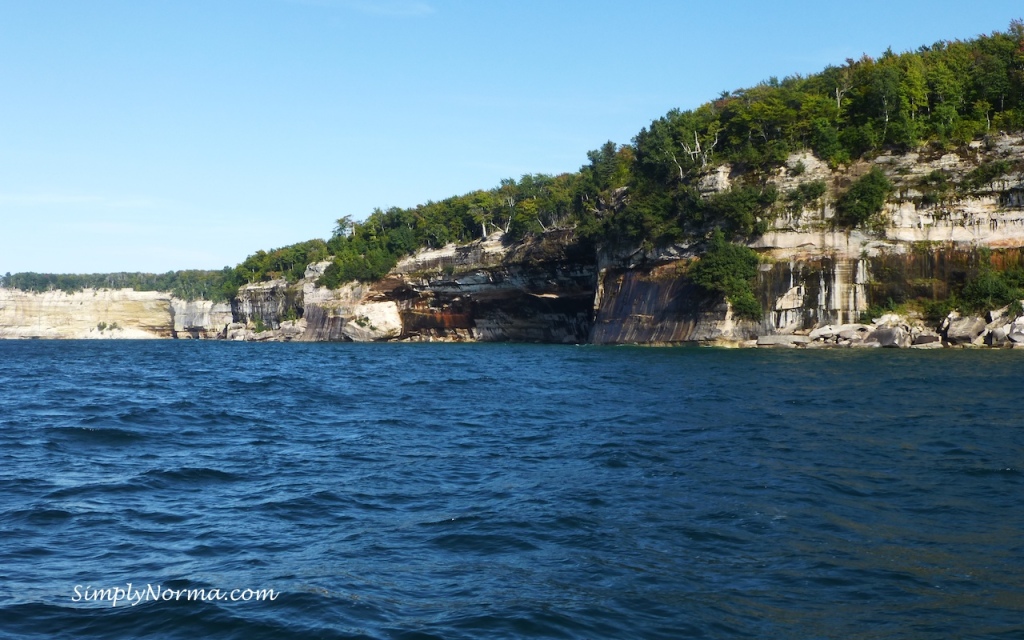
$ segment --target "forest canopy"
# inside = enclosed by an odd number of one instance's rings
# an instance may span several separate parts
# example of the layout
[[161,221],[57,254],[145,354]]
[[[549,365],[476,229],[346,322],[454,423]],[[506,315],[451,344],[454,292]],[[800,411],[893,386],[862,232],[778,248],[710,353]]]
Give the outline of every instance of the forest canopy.
[[235,296],[238,287],[234,285],[231,268],[226,267],[220,271],[193,270],[168,272],[163,274],[131,273],[83,274],[46,274],[25,272],[0,276],[0,286],[34,292],[57,291],[72,293],[86,289],[133,289],[137,291],[152,291],[171,292],[174,296],[186,300],[204,299],[214,301],[226,301]]

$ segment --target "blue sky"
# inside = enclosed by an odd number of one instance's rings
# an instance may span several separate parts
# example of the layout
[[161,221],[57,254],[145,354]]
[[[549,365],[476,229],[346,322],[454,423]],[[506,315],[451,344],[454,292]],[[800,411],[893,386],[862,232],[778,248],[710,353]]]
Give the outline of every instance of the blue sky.
[[253,252],[329,235],[336,219],[346,214],[362,220],[374,207],[405,206],[497,185],[503,177],[574,171],[607,139],[626,144],[645,125],[673,108],[689,109],[721,93],[776,76],[813,72],[846,59],[1001,30],[1024,13],[1020,0],[948,1],[773,2],[401,0],[0,0],[0,271],[57,272],[151,271],[232,266]]

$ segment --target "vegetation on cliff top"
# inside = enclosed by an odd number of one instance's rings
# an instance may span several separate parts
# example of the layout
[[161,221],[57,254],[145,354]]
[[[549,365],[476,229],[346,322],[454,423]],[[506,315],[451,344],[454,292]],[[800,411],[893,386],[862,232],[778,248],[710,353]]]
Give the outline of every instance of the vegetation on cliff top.
[[229,301],[237,292],[238,287],[235,283],[232,268],[225,267],[222,271],[193,270],[169,272],[162,274],[130,273],[86,274],[44,274],[29,272],[13,274],[8,273],[0,278],[0,286],[28,291],[41,292],[53,290],[71,293],[87,289],[133,289],[137,291],[154,291],[169,292],[180,299],[189,300],[203,299],[214,301]]
[[[301,277],[307,264],[334,256],[320,284],[333,288],[352,280],[372,280],[383,276],[403,256],[421,248],[468,242],[500,229],[509,242],[553,228],[575,228],[578,241],[594,248],[651,248],[686,239],[708,239],[713,230],[722,230],[725,240],[757,236],[781,207],[799,207],[823,197],[827,185],[813,183],[793,193],[778,194],[764,178],[794,152],[808,149],[832,165],[846,164],[885,149],[901,151],[926,147],[953,149],[992,132],[1024,130],[1024,23],[1015,20],[1007,30],[967,41],[941,41],[912,52],[851,59],[813,75],[772,78],[752,88],[723,92],[718,98],[689,111],[672,110],[640,131],[629,146],[608,142],[588,154],[588,163],[577,172],[557,175],[530,174],[502,181],[497,187],[406,208],[375,209],[362,223],[343,216],[329,241],[316,240],[253,254],[234,269],[207,273],[208,286],[201,295],[219,298],[241,284],[281,277],[293,281]],[[880,171],[871,172],[838,198],[836,224],[846,227],[868,224],[890,188]],[[980,167],[960,185],[950,185],[943,175],[922,186],[926,197],[938,198],[954,186],[964,192],[980,188],[1011,169],[997,162]],[[6,280],[10,285],[28,289],[78,287],[41,274],[18,274]],[[724,162],[731,166],[731,188],[710,195],[699,181]],[[139,276],[144,288],[153,279],[165,276]]]

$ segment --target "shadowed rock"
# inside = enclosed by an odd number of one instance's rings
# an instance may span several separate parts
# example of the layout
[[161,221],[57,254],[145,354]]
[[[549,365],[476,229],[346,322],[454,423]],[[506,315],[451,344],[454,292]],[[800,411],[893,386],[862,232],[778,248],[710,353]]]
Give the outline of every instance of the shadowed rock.
[[972,343],[975,339],[979,337],[985,329],[986,323],[984,318],[972,316],[968,316],[962,318],[952,319],[946,331],[946,340],[951,344],[960,345]]

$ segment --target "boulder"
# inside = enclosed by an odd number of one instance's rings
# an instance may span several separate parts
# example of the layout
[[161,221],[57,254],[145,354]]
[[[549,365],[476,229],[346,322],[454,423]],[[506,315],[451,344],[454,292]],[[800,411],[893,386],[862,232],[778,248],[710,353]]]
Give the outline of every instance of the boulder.
[[861,339],[869,334],[873,328],[872,326],[860,324],[844,324],[840,325],[826,325],[815,329],[809,333],[808,337],[812,340],[857,340]]
[[830,348],[836,345],[831,341],[826,342],[818,340],[820,341],[813,341],[808,343],[803,347],[806,349],[825,349]]
[[243,323],[233,323],[228,325],[225,331],[225,337],[227,340],[242,341],[249,339],[252,334]]
[[1024,332],[1014,331],[1009,333],[1007,337],[1009,341],[1018,344],[1024,344]]
[[877,342],[881,347],[894,348],[906,348],[911,346],[911,338],[908,332],[901,327],[897,326],[893,327],[880,326],[868,335],[865,339],[865,343],[873,343]]
[[953,322],[961,318],[961,316],[954,310],[949,313],[943,320],[940,327],[940,331],[945,333]]
[[1009,325],[991,328],[987,333],[987,339],[986,341],[989,346],[997,347],[1002,346],[1008,342],[1008,329]]
[[306,327],[306,321],[303,319],[293,321],[284,321],[281,323],[280,332],[284,341],[289,341],[297,339],[301,337],[305,331]]
[[861,341],[871,332],[871,328],[865,325],[842,325],[838,334],[839,338],[843,340],[857,341]]
[[1003,308],[987,311],[986,318],[990,324],[997,322],[1005,318],[1008,313],[1009,306],[1001,307]]
[[918,346],[938,343],[941,347],[941,336],[930,332],[923,332],[914,336],[912,340],[912,346]]
[[880,326],[885,326],[890,327],[904,325],[904,319],[899,314],[891,313],[887,313],[874,320],[873,324]]
[[969,316],[955,319],[950,319],[946,332],[946,339],[949,343],[959,345],[968,344],[974,342],[985,331],[986,323],[984,318],[973,316]]
[[834,338],[838,333],[838,329],[833,325],[827,325],[815,329],[811,331],[808,337],[812,340],[828,340]]

